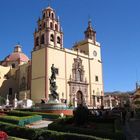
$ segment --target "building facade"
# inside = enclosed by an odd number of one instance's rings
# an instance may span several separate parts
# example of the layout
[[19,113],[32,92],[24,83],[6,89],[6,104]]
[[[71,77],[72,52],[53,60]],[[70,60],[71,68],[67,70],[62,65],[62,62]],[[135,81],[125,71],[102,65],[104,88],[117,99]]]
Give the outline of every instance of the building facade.
[[46,7],[42,12],[42,17],[38,21],[37,29],[35,29],[34,36],[34,47],[31,56],[31,62],[27,57],[21,53],[21,49],[20,46],[16,46],[14,52],[14,56],[12,60],[13,61],[9,61],[9,56],[4,59],[1,63],[1,67],[6,67],[10,66],[9,71],[13,71],[13,73],[15,80],[15,84],[18,85],[16,90],[13,92],[17,92],[20,99],[22,99],[25,92],[27,92],[27,96],[31,99],[36,103],[41,102],[41,99],[49,100],[50,92],[50,86],[51,68],[53,64],[57,74],[56,76],[57,92],[59,96],[59,100],[67,104],[67,105],[72,104],[74,107],[81,103],[96,107],[103,105],[103,98],[104,94],[103,85],[102,64],[101,53],[101,48],[100,44],[96,40],[96,32],[93,28],[90,20],[88,22],[88,26],[85,32],[84,31],[85,36],[84,40],[78,42],[70,49],[65,48],[63,44],[63,32],[61,28],[59,18],[57,18],[55,11],[50,7]]
[[101,53],[101,49],[100,45],[96,40],[96,33],[93,29],[90,21],[88,22],[88,26],[85,32],[85,39],[75,44],[71,50],[64,48],[63,43],[63,33],[61,29],[59,20],[56,15],[55,11],[50,7],[48,7],[42,11],[42,17],[38,21],[38,27],[35,31],[34,36],[34,48],[32,52],[32,65],[31,88],[31,98],[36,102],[40,102],[41,98],[49,99],[50,90],[49,89],[50,85],[49,83],[49,79],[51,75],[51,67],[53,63],[57,70],[56,83],[58,87],[57,91],[59,95],[59,99],[65,101],[69,104],[70,103],[75,106],[82,102],[88,105],[97,107],[101,105],[102,103],[104,93],[103,88],[102,66]]

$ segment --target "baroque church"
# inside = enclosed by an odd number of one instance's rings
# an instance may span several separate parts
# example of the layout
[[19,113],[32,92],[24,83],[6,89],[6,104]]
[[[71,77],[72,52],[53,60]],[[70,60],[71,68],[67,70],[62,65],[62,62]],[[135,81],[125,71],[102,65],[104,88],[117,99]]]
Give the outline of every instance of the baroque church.
[[88,22],[88,26],[84,33],[85,37],[84,39],[74,44],[71,49],[68,49],[63,46],[63,32],[61,28],[59,19],[56,15],[55,11],[49,6],[42,11],[42,16],[38,19],[38,23],[37,28],[34,33],[34,46],[31,55],[31,61],[22,51],[22,47],[18,44],[14,49],[13,53],[5,57],[4,60],[0,61],[0,96],[5,97],[8,95],[11,100],[12,101],[16,92],[19,100],[23,99],[26,91],[28,98],[32,100],[36,103],[40,103],[42,99],[48,101],[50,96],[50,84],[49,80],[51,76],[51,70],[52,64],[55,68],[56,72],[56,78],[57,92],[59,96],[59,100],[69,105],[70,104],[76,106],[81,103],[85,104],[89,106],[100,107],[103,103],[104,90],[103,89],[102,61],[101,56],[101,48],[100,44],[96,40],[96,32],[93,28],[90,19]]

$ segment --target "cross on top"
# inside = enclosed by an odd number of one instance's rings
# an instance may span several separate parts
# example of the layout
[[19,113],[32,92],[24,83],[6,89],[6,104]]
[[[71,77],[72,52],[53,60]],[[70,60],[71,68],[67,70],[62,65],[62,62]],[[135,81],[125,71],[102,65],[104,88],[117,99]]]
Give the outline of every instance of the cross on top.
[[53,0],[47,0],[48,2],[48,6],[50,6],[52,1]]

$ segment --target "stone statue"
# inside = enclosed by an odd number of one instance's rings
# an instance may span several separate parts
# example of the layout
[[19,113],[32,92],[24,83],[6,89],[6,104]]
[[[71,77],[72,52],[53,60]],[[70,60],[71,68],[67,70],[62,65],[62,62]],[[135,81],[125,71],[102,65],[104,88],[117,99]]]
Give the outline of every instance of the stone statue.
[[56,67],[55,69],[54,64],[52,64],[51,70],[52,76],[51,74],[51,79],[56,79]]
[[9,95],[7,93],[6,105],[7,106],[9,106]]
[[18,104],[18,101],[16,96],[18,95],[15,93],[15,97],[13,101],[13,104],[14,108],[17,108]]
[[58,93],[56,92],[57,88],[56,83],[56,67],[55,69],[54,64],[52,64],[51,69],[51,76],[49,80],[50,80],[50,89],[51,95],[53,99],[53,100],[58,99]]

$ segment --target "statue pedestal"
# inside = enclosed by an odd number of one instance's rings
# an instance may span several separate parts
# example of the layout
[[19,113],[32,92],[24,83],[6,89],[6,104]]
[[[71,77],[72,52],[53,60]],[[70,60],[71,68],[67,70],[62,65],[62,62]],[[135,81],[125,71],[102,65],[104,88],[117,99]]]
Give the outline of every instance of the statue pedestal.
[[58,100],[57,99],[51,100],[51,98],[48,102],[44,103],[37,103],[33,109],[33,111],[40,112],[48,113],[57,114],[62,114],[63,113],[65,115],[73,115],[73,109],[69,109],[66,105],[67,104],[62,103]]

